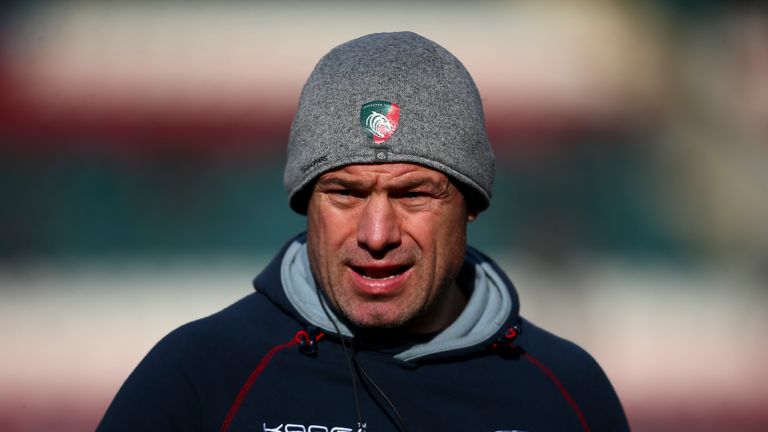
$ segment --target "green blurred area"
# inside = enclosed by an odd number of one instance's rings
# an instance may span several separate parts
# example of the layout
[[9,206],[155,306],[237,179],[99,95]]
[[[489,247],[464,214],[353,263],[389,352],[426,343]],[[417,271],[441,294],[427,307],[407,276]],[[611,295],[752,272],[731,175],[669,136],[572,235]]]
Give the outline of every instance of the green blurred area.
[[[201,257],[213,255],[236,256],[271,253],[293,235],[304,229],[305,218],[294,213],[287,207],[287,195],[282,185],[283,155],[269,154],[239,155],[173,151],[128,156],[112,151],[63,146],[61,151],[11,153],[0,159],[0,187],[5,200],[0,218],[0,259],[7,261],[34,259],[106,258]],[[643,143],[590,142],[565,145],[554,152],[499,160],[492,207],[470,226],[470,243],[486,249],[520,252],[557,264],[573,253],[609,253],[631,258],[639,256],[665,258],[680,255],[682,247],[665,227],[658,209],[658,193],[653,183],[653,167]]]

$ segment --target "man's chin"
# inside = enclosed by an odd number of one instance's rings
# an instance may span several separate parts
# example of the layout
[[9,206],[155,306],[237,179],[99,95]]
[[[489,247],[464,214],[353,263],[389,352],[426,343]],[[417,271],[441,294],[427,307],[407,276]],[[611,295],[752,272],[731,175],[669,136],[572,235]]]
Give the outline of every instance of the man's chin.
[[370,319],[370,317],[366,317],[362,319],[350,319],[350,322],[355,326],[361,329],[368,330],[378,330],[397,329],[403,327],[407,321],[402,320],[388,319]]
[[345,314],[347,320],[360,329],[369,330],[377,330],[398,329],[404,327],[409,321],[408,317],[395,314],[390,314],[380,311],[372,311],[357,311],[353,314]]

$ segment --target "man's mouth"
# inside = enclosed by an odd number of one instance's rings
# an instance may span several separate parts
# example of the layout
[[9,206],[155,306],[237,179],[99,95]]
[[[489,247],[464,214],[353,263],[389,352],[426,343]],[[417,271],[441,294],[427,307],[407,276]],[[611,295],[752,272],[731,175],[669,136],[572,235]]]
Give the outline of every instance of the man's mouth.
[[351,266],[351,269],[365,279],[374,280],[382,280],[393,279],[406,272],[411,266],[409,265],[400,265],[396,266],[378,267],[355,266]]

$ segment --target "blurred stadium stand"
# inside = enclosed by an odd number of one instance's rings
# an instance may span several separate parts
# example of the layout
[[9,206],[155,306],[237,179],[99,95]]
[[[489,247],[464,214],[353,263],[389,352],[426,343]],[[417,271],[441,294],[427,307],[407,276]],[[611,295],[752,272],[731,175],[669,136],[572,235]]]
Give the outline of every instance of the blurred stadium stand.
[[[283,150],[301,85],[318,58],[336,44],[372,31],[414,30],[439,42],[460,57],[478,82],[498,163],[493,205],[470,228],[470,242],[501,257],[523,292],[523,310],[536,320],[586,346],[601,359],[625,402],[635,431],[768,429],[768,392],[751,386],[768,378],[760,364],[768,353],[768,302],[768,12],[759,2],[691,1],[481,1],[436,3],[394,2],[395,16],[372,15],[370,2],[231,2],[190,4],[183,2],[27,2],[4,6],[0,13],[0,187],[0,331],[12,348],[0,362],[0,429],[8,431],[91,430],[118,384],[153,342],[177,324],[211,312],[248,292],[248,280],[289,236],[303,229],[304,219],[290,212],[282,185]],[[78,399],[65,396],[94,368],[100,372]],[[95,354],[86,361],[78,353],[62,354],[66,350],[92,350]],[[39,384],[55,380],[54,391],[41,395]],[[664,326],[651,339],[645,321]],[[64,365],[39,358],[58,351]],[[58,327],[68,343],[51,333]],[[141,335],[132,327],[139,316]]]

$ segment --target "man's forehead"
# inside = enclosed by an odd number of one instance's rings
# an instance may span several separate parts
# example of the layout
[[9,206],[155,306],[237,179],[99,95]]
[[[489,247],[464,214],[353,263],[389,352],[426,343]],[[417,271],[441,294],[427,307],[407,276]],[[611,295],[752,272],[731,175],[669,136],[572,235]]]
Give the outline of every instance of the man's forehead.
[[401,178],[423,178],[426,180],[439,181],[448,180],[447,176],[439,171],[416,164],[406,163],[389,163],[385,164],[351,164],[326,172],[318,180],[337,178],[341,179],[348,178],[362,179],[366,178],[383,177],[394,179]]

